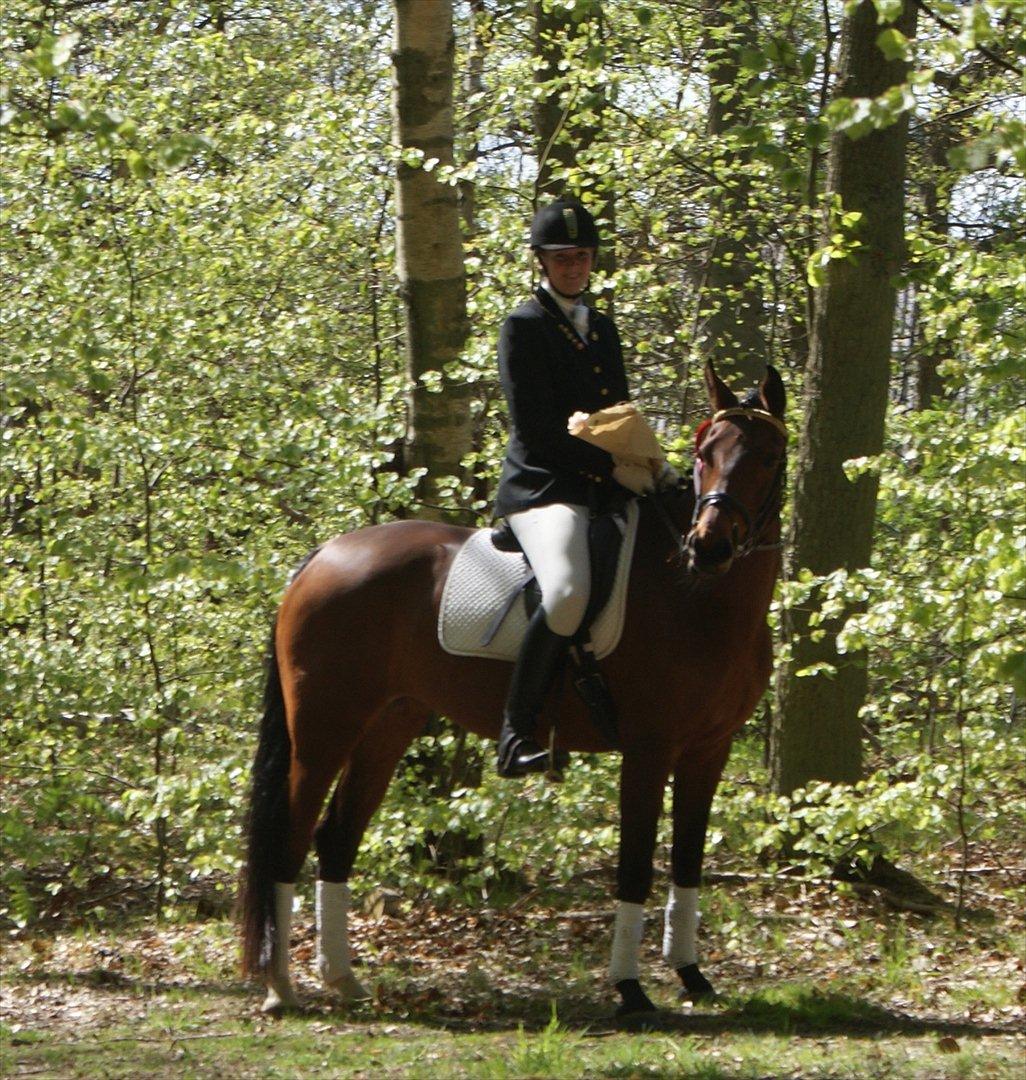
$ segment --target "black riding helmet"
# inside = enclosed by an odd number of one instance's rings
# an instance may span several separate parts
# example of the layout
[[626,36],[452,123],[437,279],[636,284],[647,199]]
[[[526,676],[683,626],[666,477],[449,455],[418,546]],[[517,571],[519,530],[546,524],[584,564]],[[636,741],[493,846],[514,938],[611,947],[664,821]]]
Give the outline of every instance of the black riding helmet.
[[580,203],[572,199],[561,198],[539,209],[533,217],[530,235],[530,245],[534,250],[545,249],[551,250],[580,247],[596,249],[599,245],[599,233],[591,213]]

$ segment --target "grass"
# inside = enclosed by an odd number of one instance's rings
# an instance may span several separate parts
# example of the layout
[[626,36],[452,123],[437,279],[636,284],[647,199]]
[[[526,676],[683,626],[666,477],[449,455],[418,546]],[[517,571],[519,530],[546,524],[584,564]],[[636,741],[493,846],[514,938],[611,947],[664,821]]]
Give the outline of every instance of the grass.
[[655,1032],[643,1035],[566,1029],[556,1021],[538,1031],[454,1032],[426,1023],[405,1025],[314,1017],[290,1017],[274,1023],[228,1015],[211,1024],[208,997],[195,995],[171,1011],[153,1007],[143,1020],[54,1040],[39,1033],[3,1033],[2,1075],[72,1078],[165,1076],[188,1077],[479,1077],[485,1080],[511,1080],[522,1077],[683,1077],[696,1078],[789,1076],[816,1077],[1018,1077],[1022,1075],[1022,1042],[1011,1036],[962,1037],[953,1051],[945,1050],[936,1035],[867,1034],[829,1037],[746,1030],[743,1022],[726,1024],[716,1035]]
[[305,1014],[273,1020],[257,1012],[259,996],[236,975],[233,929],[227,922],[186,923],[155,929],[144,924],[16,938],[4,948],[0,1075],[55,1078],[142,1077],[467,1077],[495,1080],[518,1078],[772,1077],[895,1078],[1023,1077],[1024,1063],[1021,905],[1012,902],[996,927],[955,932],[950,923],[875,911],[862,901],[826,887],[753,885],[709,890],[703,937],[707,971],[723,994],[714,1005],[685,1009],[676,1002],[674,976],[659,962],[657,918],[650,919],[643,957],[644,984],[663,1011],[653,1031],[627,1030],[612,1023],[613,1000],[605,981],[609,922],[602,911],[580,917],[557,908],[436,912],[419,908],[417,920],[354,918],[357,955],[368,961],[360,975],[376,989],[374,1001],[351,1009],[332,1003],[311,980],[312,940],[309,925],[300,925],[292,947],[299,988],[309,1006]]

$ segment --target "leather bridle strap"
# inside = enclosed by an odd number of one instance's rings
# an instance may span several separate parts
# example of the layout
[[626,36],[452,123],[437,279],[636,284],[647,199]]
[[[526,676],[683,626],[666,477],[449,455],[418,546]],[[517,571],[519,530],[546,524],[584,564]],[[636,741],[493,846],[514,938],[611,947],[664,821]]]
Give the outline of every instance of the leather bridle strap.
[[676,549],[675,553],[677,557],[683,559],[687,552],[685,540],[685,536],[673,520],[663,501],[661,492],[655,488],[647,493],[647,497],[656,510],[657,514],[669,533]]
[[738,406],[721,410],[715,413],[711,419],[712,424],[732,416],[738,416],[753,419],[759,419],[769,423],[787,440],[789,434],[786,425],[777,417],[768,411],[756,408],[746,408]]
[[745,506],[731,494],[722,490],[715,490],[697,498],[691,522],[692,527],[696,524],[704,508],[708,506],[720,507],[740,515],[744,522],[746,539],[750,534],[752,526],[751,518]]

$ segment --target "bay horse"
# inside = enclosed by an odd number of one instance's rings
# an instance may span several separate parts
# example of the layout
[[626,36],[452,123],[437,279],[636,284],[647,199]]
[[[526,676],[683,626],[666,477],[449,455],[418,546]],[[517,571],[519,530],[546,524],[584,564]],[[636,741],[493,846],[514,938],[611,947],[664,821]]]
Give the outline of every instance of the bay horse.
[[[349,878],[362,836],[402,756],[433,714],[443,714],[485,739],[496,739],[512,664],[443,652],[436,635],[439,604],[449,566],[472,530],[435,522],[408,520],[367,527],[329,541],[303,563],[284,592],[272,637],[262,723],[253,770],[241,903],[244,970],[265,980],[267,1012],[299,1006],[287,971],[294,884],[313,842],[318,857],[317,916],[319,975],[345,1000],[367,996],[352,970],[348,943]],[[659,504],[643,498],[622,640],[602,665],[617,708],[622,756],[616,916],[609,976],[621,996],[618,1014],[656,1009],[640,985],[637,962],[665,786],[673,776],[671,879],[662,955],[682,979],[682,997],[699,998],[713,991],[696,962],[697,897],[710,807],[735,734],[753,712],[771,677],[771,642],[766,618],[780,564],[780,512],[787,436],[784,386],[773,367],[743,406],[708,364],[704,375],[713,414],[697,431],[694,490],[685,484]],[[547,701],[539,731],[558,719],[555,744],[570,751],[610,751],[567,681]],[[336,787],[319,825],[324,801],[333,782]]]

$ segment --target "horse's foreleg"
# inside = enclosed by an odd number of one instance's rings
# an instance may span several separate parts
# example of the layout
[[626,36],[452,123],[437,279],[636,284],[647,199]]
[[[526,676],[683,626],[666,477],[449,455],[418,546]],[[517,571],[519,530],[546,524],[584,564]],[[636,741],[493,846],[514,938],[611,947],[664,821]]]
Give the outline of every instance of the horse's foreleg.
[[655,1011],[655,1006],[640,987],[638,956],[644,929],[644,906],[651,889],[654,851],[665,786],[670,768],[658,755],[625,755],[622,766],[620,792],[621,824],[617,884],[617,903],[609,977],[622,997],[616,1014]]
[[318,879],[316,885],[317,957],[318,973],[325,984],[348,1002],[370,997],[352,970],[348,931],[350,896],[348,881],[364,831],[384,796],[397,764],[405,750],[427,722],[429,714],[418,706],[405,701],[395,703],[384,712],[354,751],[334,793],[326,815],[316,831],[315,842],[318,858]]
[[683,756],[674,774],[673,803],[672,880],[665,912],[663,958],[677,973],[682,983],[681,997],[692,1000],[712,995],[714,989],[698,968],[697,935],[699,916],[698,901],[703,856],[712,800],[731,746],[728,742],[706,753]]

